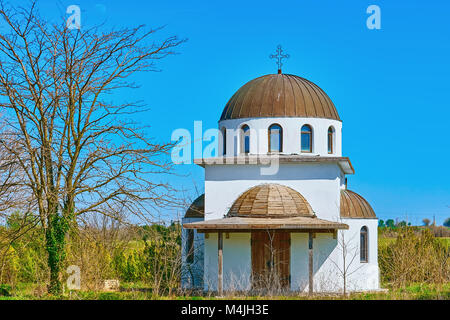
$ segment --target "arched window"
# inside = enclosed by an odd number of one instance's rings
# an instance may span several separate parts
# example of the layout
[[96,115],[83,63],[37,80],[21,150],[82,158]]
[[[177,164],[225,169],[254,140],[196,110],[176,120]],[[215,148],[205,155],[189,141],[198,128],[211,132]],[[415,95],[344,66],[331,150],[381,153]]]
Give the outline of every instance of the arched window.
[[303,125],[301,129],[301,152],[307,153],[311,153],[312,151],[312,130],[311,126],[307,125]]
[[248,125],[243,125],[241,129],[241,144],[240,142],[241,148],[241,153],[247,154],[250,153],[250,130]]
[[329,154],[333,154],[334,152],[334,131],[333,127],[329,127],[328,132],[328,140],[327,138],[328,144],[328,152]]
[[269,152],[282,152],[282,129],[280,125],[276,124],[272,124],[269,128],[268,130],[268,134]]
[[225,157],[226,155],[226,143],[227,145],[226,136],[226,128],[224,128],[226,127],[222,128],[221,133],[222,131],[222,138],[223,144],[222,151],[224,152],[222,152]]
[[360,262],[368,262],[368,230],[366,226],[363,226],[360,231]]

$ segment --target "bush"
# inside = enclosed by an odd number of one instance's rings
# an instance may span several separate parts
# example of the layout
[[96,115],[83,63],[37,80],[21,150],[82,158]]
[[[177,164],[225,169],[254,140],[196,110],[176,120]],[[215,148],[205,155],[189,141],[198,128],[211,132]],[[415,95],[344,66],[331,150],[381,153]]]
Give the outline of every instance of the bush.
[[389,283],[395,288],[404,287],[409,284],[414,283],[434,283],[441,284],[450,281],[450,251],[448,245],[436,238],[430,229],[424,229],[419,232],[410,227],[404,227],[397,230],[398,234],[397,239],[393,242],[379,247],[379,264],[381,273],[382,281]]
[[11,286],[6,284],[0,284],[0,296],[4,296],[9,297],[11,296]]

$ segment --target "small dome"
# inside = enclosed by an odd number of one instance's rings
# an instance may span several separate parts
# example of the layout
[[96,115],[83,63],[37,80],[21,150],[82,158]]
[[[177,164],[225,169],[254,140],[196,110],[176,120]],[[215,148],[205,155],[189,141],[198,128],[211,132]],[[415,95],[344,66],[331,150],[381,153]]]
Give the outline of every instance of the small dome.
[[204,193],[197,198],[195,199],[186,212],[185,216],[183,217],[188,218],[203,218],[204,216]]
[[376,218],[374,211],[370,205],[363,197],[356,193],[349,190],[345,189],[341,190],[340,207],[340,214],[341,218]]
[[302,117],[325,118],[329,119],[340,120],[338,113],[333,103],[326,93],[320,88],[309,80],[294,75],[286,74],[269,74],[255,79],[248,82],[235,93],[228,102],[223,111],[220,120],[247,118],[276,117]]
[[233,204],[230,209],[227,216],[231,217],[235,216],[242,217],[259,217],[276,218],[302,216],[315,217],[314,213],[311,207],[304,197],[298,192],[286,186],[275,184],[263,184],[251,188],[243,193]]

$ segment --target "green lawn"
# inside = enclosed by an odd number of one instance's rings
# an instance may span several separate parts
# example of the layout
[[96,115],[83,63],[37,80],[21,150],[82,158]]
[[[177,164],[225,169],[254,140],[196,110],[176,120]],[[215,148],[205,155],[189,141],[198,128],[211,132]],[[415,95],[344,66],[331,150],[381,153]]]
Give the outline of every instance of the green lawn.
[[0,300],[37,300],[41,299],[50,300],[140,300],[147,300],[151,299],[160,300],[196,300],[235,299],[258,300],[342,300],[438,300],[450,300],[450,283],[442,285],[416,284],[400,289],[392,289],[387,292],[367,293],[354,293],[345,297],[341,295],[318,295],[310,296],[303,294],[295,294],[284,296],[247,296],[236,294],[225,295],[224,297],[190,295],[152,296],[149,290],[142,286],[129,284],[123,287],[127,287],[126,291],[114,292],[88,291],[75,291],[59,296],[52,296],[45,294],[38,296],[35,293],[37,288],[35,284],[22,284],[11,291],[12,296],[0,296]]

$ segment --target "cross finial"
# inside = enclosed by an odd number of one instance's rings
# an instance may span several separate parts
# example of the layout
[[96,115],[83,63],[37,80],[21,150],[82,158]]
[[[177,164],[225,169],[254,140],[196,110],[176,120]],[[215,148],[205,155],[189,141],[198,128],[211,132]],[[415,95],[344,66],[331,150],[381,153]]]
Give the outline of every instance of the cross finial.
[[289,54],[282,54],[283,50],[280,44],[279,46],[278,44],[276,54],[272,54],[269,56],[271,60],[272,59],[277,59],[278,73],[279,74],[281,74],[282,63],[282,59],[287,58],[285,59],[289,58]]

